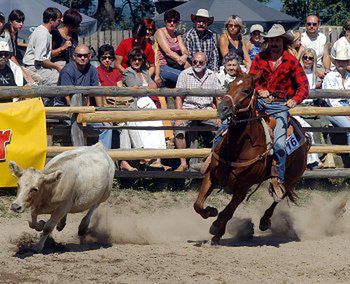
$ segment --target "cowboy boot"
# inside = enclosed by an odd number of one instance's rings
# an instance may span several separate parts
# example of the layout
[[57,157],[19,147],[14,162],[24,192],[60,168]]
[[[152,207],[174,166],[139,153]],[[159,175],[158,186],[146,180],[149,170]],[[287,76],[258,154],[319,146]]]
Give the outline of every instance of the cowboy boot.
[[277,174],[276,161],[274,160],[272,161],[271,174],[271,178],[269,192],[270,194],[273,198],[275,202],[279,202],[284,198],[286,194],[286,190],[281,180],[279,180]]

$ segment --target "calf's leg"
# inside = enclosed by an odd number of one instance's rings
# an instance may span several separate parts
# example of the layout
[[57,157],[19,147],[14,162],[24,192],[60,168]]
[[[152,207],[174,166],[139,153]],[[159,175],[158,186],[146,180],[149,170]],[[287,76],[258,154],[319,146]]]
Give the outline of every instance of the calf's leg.
[[29,225],[30,228],[34,229],[39,232],[43,230],[45,223],[45,221],[41,220],[38,223],[37,218],[38,214],[37,213],[35,210],[32,210],[31,213],[31,219],[32,220],[28,221]]
[[88,228],[91,218],[92,215],[94,211],[99,205],[100,204],[97,204],[95,205],[89,209],[87,213],[83,218],[79,226],[78,233],[79,236],[84,236],[87,232]]
[[66,225],[67,213],[59,222],[56,227],[56,228],[58,231],[62,231]]

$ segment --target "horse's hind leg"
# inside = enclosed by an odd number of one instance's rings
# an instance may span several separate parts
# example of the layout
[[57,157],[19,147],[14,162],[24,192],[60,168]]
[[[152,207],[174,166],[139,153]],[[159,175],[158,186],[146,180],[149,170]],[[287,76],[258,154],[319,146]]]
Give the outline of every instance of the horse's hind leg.
[[270,207],[266,210],[264,214],[260,220],[259,228],[261,231],[265,231],[270,228],[271,224],[271,218],[273,214],[275,208],[278,203],[274,201]]
[[233,214],[238,206],[244,199],[247,193],[237,192],[235,193],[234,193],[230,202],[229,203],[222,212],[219,213],[217,220],[214,221],[210,228],[210,233],[215,236],[212,239],[212,244],[218,244],[220,239],[224,235],[226,227],[228,221],[232,218]]
[[213,189],[213,187],[210,176],[210,172],[208,172],[205,176],[201,184],[201,185],[197,199],[194,204],[194,208],[197,213],[201,215],[205,220],[209,217],[214,217],[218,215],[218,213],[217,209],[212,207],[208,206],[204,209],[203,208],[204,203],[208,196],[212,193]]

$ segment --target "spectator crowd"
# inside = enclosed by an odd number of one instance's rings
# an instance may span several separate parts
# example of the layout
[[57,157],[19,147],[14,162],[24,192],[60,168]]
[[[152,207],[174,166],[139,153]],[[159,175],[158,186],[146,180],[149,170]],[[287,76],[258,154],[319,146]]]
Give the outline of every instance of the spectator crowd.
[[[106,44],[99,47],[97,57],[99,64],[97,68],[91,62],[91,52],[89,46],[79,43],[78,30],[83,18],[76,9],[68,9],[63,13],[56,8],[49,7],[44,11],[41,25],[35,28],[26,44],[18,42],[18,32],[24,27],[25,15],[21,10],[14,10],[9,14],[7,23],[4,15],[0,12],[0,86],[46,85],[51,86],[104,86],[162,88],[178,88],[227,89],[238,73],[242,72],[256,74],[262,71],[269,75],[265,82],[277,76],[284,76],[282,70],[295,67],[301,75],[296,75],[296,81],[300,86],[298,93],[298,99],[285,101],[286,107],[294,107],[297,103],[322,105],[332,107],[349,106],[349,99],[308,100],[306,94],[309,89],[350,89],[350,20],[345,21],[342,36],[331,46],[324,35],[319,30],[321,24],[316,14],[307,15],[304,33],[294,30],[285,31],[283,27],[277,24],[266,32],[261,24],[253,24],[249,30],[249,36],[245,34],[246,28],[242,19],[236,15],[230,16],[225,23],[222,35],[216,35],[210,30],[210,26],[215,20],[206,9],[200,9],[190,16],[194,26],[181,35],[177,30],[182,16],[174,9],[164,12],[164,26],[157,29],[153,19],[146,18],[133,28],[131,38],[125,39],[117,46]],[[168,146],[174,146],[180,149],[198,147],[198,132],[182,130],[186,127],[205,125],[213,128],[206,134],[213,139],[215,128],[225,123],[218,120],[190,121],[175,120],[172,125],[184,127],[174,130],[158,130],[154,131],[123,129],[119,131],[120,149],[141,148],[164,149]],[[157,109],[161,108],[192,109],[215,109],[221,98],[205,97],[179,96],[173,100],[152,96],[143,98],[125,97],[86,97],[82,104],[103,107],[120,107],[134,109]],[[329,124],[340,127],[350,127],[350,118],[346,116],[328,117],[321,120],[313,117],[296,117],[303,126],[323,126]],[[94,126],[104,126],[99,129],[99,139],[108,150],[112,147],[113,132],[110,123],[95,123]],[[70,106],[71,96],[43,100],[46,106]],[[124,122],[128,126],[169,126],[171,122],[163,121]],[[317,154],[308,155],[308,166],[311,170],[323,166]],[[159,159],[142,161],[146,166],[168,170]],[[273,60],[273,51],[280,43],[289,54]],[[176,170],[185,171],[191,167],[186,159],[181,159]],[[123,160],[120,164],[121,170],[134,171],[138,168]],[[262,81],[258,90],[260,97],[268,96],[267,91],[268,87]],[[312,135],[313,143],[321,143],[324,136]],[[286,94],[291,90],[287,88],[290,78],[285,77],[286,87],[279,90]],[[18,54],[19,47],[27,49],[22,59]],[[347,133],[347,142],[350,146],[350,133]],[[265,58],[264,54],[271,49],[271,54]],[[0,98],[0,103],[6,101]]]

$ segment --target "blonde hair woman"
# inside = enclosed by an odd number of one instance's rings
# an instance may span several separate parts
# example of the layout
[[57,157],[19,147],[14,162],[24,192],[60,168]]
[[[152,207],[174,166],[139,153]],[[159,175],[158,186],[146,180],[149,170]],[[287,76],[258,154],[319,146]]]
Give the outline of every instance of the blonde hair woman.
[[304,70],[307,76],[309,83],[309,85],[310,89],[321,88],[321,82],[317,82],[316,68],[317,58],[316,53],[314,49],[308,48],[302,51],[300,55],[300,63]]
[[249,56],[247,47],[245,41],[242,36],[243,31],[245,27],[242,20],[239,16],[233,15],[228,18],[228,19],[225,23],[225,28],[224,33],[220,36],[219,41],[219,47],[221,54],[224,59],[228,52],[233,52],[237,54],[239,63],[242,67],[243,64],[247,70],[249,70],[251,63],[250,57]]
[[299,59],[301,58],[301,54],[304,50],[305,49],[301,44],[301,35],[300,31],[296,30],[291,30],[287,33],[289,33],[293,36],[293,40],[289,47],[289,51],[296,57]]

